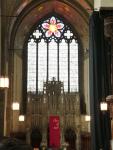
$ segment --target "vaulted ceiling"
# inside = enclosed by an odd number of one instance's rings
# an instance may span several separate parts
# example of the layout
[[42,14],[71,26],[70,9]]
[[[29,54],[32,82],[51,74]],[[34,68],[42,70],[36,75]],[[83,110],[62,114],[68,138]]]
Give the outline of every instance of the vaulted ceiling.
[[68,21],[72,24],[75,29],[80,37],[87,40],[88,30],[88,25],[90,13],[92,12],[93,8],[93,0],[49,0],[20,0],[22,1],[17,0],[13,0],[11,1],[7,1],[7,12],[9,16],[13,16],[10,19],[9,26],[10,24],[9,29],[10,33],[9,36],[9,40],[11,44],[10,46],[12,47],[12,45],[14,49],[22,49],[25,41],[26,36],[29,32],[32,27],[38,22],[38,20],[47,14],[54,11],[55,12],[62,16]]

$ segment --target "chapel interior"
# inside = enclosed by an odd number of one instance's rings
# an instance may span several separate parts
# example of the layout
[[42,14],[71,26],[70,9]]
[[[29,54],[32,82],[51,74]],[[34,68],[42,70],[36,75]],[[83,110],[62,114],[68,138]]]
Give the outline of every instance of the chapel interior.
[[0,3],[0,139],[11,136],[12,137],[18,138],[30,144],[35,148],[40,148],[44,149],[49,148],[65,150],[113,150],[113,66],[113,0],[1,0]]

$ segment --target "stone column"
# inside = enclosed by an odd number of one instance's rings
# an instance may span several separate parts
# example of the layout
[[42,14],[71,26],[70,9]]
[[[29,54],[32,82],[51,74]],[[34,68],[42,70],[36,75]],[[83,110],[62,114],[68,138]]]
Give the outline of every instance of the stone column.
[[0,74],[1,72],[1,14],[2,16],[1,11],[1,0],[0,3]]
[[[109,44],[111,47],[111,54],[110,52],[111,58],[111,74],[112,72],[111,77],[111,86],[113,91],[113,20],[113,16],[109,16],[111,17],[106,17],[104,20],[104,29],[105,37],[108,38]],[[112,92],[112,95],[113,93],[112,91],[109,92]]]
[[[4,113],[5,99],[5,95],[6,91],[5,93],[4,89],[0,89],[0,110],[1,108],[0,115],[0,123],[1,121],[0,126],[0,132],[1,138],[4,134]],[[1,72],[2,70],[1,69],[2,63],[1,65],[2,61],[1,63],[1,57],[3,59],[1,55],[2,47],[2,28],[1,30],[2,26],[2,18],[3,10],[2,12],[3,6],[2,5],[2,1],[0,1],[0,76],[2,74]]]
[[111,150],[113,150],[113,95],[110,95],[106,97],[107,105],[108,103],[108,108],[110,112],[111,124]]
[[107,100],[110,111],[111,125],[111,144],[112,150],[113,150],[113,20],[113,16],[108,16],[110,17],[106,17],[104,20],[104,29],[105,37],[109,39],[109,41],[108,39],[111,49],[111,54],[110,52],[111,58],[111,82],[110,80],[111,84],[111,89],[109,90],[112,90],[108,92],[111,92],[108,94],[112,94],[112,95],[107,97]]

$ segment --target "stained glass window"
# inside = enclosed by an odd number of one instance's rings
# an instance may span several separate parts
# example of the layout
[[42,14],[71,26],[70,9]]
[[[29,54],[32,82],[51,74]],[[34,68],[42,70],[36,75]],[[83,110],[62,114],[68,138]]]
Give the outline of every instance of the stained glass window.
[[58,81],[59,81],[63,82],[64,86],[64,91],[67,92],[76,92],[79,90],[78,77],[78,41],[76,36],[73,31],[71,26],[67,24],[64,20],[55,16],[51,16],[49,17],[42,21],[42,19],[30,36],[28,42],[28,48],[27,53],[28,51],[28,55],[27,61],[28,59],[27,66],[27,70],[28,68],[27,75],[27,91],[38,92],[42,92],[43,90],[43,83],[46,81],[51,81],[53,77]]
[[61,21],[57,19],[53,16],[49,19],[49,23],[47,19],[42,25],[43,29],[46,30],[46,34],[45,32],[46,36],[47,37],[51,37],[49,36],[55,35],[56,37],[60,37],[61,35],[61,30],[62,32],[61,28],[62,30],[64,26],[63,22],[62,24]]

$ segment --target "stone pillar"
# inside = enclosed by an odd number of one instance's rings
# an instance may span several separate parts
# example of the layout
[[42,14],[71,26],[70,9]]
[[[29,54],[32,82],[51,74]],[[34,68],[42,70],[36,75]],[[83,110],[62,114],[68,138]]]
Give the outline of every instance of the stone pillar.
[[[1,0],[0,2],[0,75],[1,73]],[[0,108],[3,108],[3,99],[2,101],[3,98],[3,93],[0,89],[0,95],[2,102],[1,100],[0,103]],[[0,115],[0,121],[2,125],[3,125],[3,121],[1,120],[3,120],[3,116],[2,113],[3,115],[3,110],[1,110]],[[2,127],[0,124],[0,135],[3,135],[3,126]]]
[[[0,130],[0,134],[1,136],[6,135],[6,114],[7,100],[7,94],[8,94],[6,89],[0,89],[0,106],[1,110],[0,115],[0,123],[1,121]],[[0,75],[6,75],[2,73],[4,72],[5,74],[5,68],[8,68],[4,66],[6,65],[7,67],[6,63],[7,64],[6,62],[2,62],[1,60],[3,60],[3,57],[5,59],[2,55],[3,50],[4,48],[2,46],[2,41],[3,43],[2,36],[2,29],[3,25],[2,25],[4,22],[4,18],[3,20],[2,16],[4,12],[3,13],[3,8],[4,8],[2,4],[2,1],[0,1],[0,70]]]
[[108,67],[110,68],[108,69],[112,71],[110,72],[109,70],[109,78],[108,76],[109,80],[108,81],[111,85],[109,86],[112,86],[108,88],[110,88],[109,95],[113,95],[113,16],[108,16],[110,17],[106,17],[104,20],[104,31],[106,39],[108,39],[108,43],[110,47],[110,52],[109,50],[108,54],[111,60],[110,64],[111,63]]
[[108,103],[108,108],[110,112],[111,124],[111,150],[113,150],[113,95],[110,95],[106,97],[107,105]]
[[[109,39],[109,44],[111,47],[111,54],[110,52],[111,58],[111,74],[112,72],[111,77],[111,86],[113,90],[113,16],[109,16],[111,17],[106,17],[104,20],[104,29],[105,37]],[[113,95],[113,91],[109,91],[112,92]]]
[[109,44],[111,48],[111,54],[110,52],[111,58],[111,82],[110,80],[111,84],[111,91],[109,91],[110,93],[108,94],[112,94],[112,95],[108,96],[107,99],[108,104],[110,112],[111,124],[111,146],[112,150],[113,150],[113,21],[113,16],[108,16],[110,17],[106,17],[104,20],[104,29],[105,37],[109,39]]
[[0,74],[1,72],[1,14],[2,16],[1,11],[1,0],[0,3]]
[[4,134],[4,96],[5,98],[4,88],[2,91],[0,88],[0,136],[2,137]]

